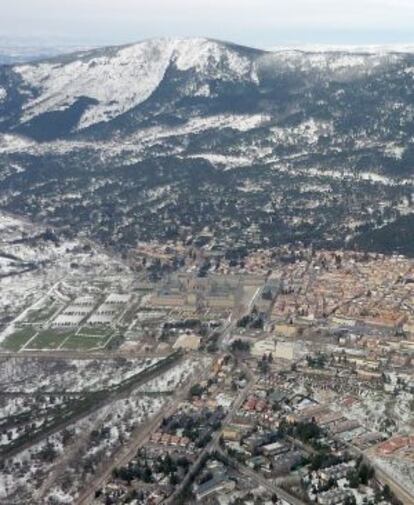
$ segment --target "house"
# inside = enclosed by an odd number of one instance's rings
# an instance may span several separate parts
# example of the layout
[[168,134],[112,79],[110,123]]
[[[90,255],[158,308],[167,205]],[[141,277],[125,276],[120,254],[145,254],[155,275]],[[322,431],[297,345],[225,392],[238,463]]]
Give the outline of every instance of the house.
[[340,463],[340,464],[325,468],[320,471],[320,475],[321,479],[327,482],[331,479],[333,479],[336,481],[345,477],[346,477],[350,469],[349,465],[345,463]]
[[257,400],[256,398],[252,396],[251,398],[250,396],[244,405],[243,409],[247,411],[251,411],[255,410],[256,406]]
[[279,455],[285,453],[289,451],[289,447],[284,444],[280,442],[276,442],[262,446],[262,451],[264,455],[269,456],[274,456]]
[[344,502],[346,498],[352,494],[350,490],[336,489],[332,489],[328,491],[319,495],[318,498],[318,502],[322,505],[333,505],[338,504]]
[[246,416],[247,415],[235,415],[232,420],[232,426],[238,427],[242,428],[246,430],[250,430],[254,428],[254,423],[251,418]]
[[400,436],[396,436],[381,444],[377,449],[378,454],[383,456],[387,456],[395,452],[400,450],[414,447],[414,436],[406,437]]
[[269,462],[262,456],[257,456],[250,458],[247,463],[247,466],[254,469],[259,468],[264,468],[267,466],[269,466]]

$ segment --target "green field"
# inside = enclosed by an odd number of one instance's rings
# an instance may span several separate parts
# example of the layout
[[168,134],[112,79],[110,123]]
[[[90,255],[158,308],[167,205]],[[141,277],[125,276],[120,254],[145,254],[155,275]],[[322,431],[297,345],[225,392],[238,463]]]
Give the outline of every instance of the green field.
[[86,352],[93,349],[104,349],[106,344],[110,338],[111,332],[108,328],[91,328],[85,327],[78,333],[72,330],[61,330],[51,329],[39,331],[35,328],[31,326],[26,327],[17,331],[6,338],[6,339],[0,346],[5,350],[16,352],[23,348],[26,343],[36,335],[26,350],[77,350]]
[[25,320],[30,323],[38,323],[42,322],[47,321],[59,310],[60,306],[56,304],[52,304],[51,306],[40,308],[42,309],[28,311]]
[[4,342],[2,343],[2,347],[7,350],[12,351],[18,351],[22,347],[35,335],[36,331],[31,327],[27,327],[12,334],[8,336]]
[[65,343],[62,347],[62,350],[85,350],[85,351],[96,348],[102,348],[106,341],[107,337],[103,338],[95,337],[85,337],[78,335],[72,335]]
[[69,332],[60,332],[52,330],[46,330],[39,333],[34,340],[30,343],[30,349],[49,349],[54,350],[58,348],[71,333]]
[[86,337],[108,337],[110,333],[110,329],[103,327],[94,327],[84,326],[79,330],[78,334],[82,336],[83,335]]

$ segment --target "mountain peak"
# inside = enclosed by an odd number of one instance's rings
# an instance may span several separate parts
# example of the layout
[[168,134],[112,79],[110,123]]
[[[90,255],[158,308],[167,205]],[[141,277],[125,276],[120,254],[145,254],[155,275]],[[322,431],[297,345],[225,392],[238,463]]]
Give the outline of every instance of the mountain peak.
[[[233,104],[238,101],[239,91],[260,87],[261,82],[267,82],[275,93],[288,82],[297,71],[307,75],[310,81],[321,77],[341,81],[370,72],[377,73],[396,64],[404,56],[396,54],[375,54],[324,52],[315,53],[292,50],[267,52],[217,40],[199,37],[195,38],[172,38],[150,39],[128,45],[96,49],[30,64],[17,65],[8,69],[0,87],[0,106],[9,113],[3,120],[7,127],[42,140],[52,117],[62,126],[61,131],[52,131],[47,138],[54,138],[88,128],[95,125],[107,123],[117,118],[123,122],[127,113],[144,121],[143,111],[150,99],[155,101],[156,114],[173,117],[176,110],[169,105],[195,102],[204,107],[204,99],[221,96]],[[237,94],[229,101],[227,97],[235,89]]]
[[180,72],[194,71],[211,79],[239,79],[243,80],[252,78],[252,62],[248,52],[244,53],[240,47],[204,38],[192,38],[188,39],[151,39],[125,46],[100,49],[35,64],[20,65],[14,68],[32,95],[24,107],[23,122],[27,122],[41,114],[69,109],[81,96],[89,99],[88,106],[82,115],[78,127],[82,129],[97,123],[109,120],[146,101],[160,85],[168,68],[172,65]]

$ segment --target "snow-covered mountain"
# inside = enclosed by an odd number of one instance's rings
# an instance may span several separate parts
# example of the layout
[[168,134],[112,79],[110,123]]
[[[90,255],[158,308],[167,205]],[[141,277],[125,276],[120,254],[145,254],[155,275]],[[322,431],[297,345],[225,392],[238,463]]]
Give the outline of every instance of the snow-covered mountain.
[[152,96],[165,80],[167,74],[173,70],[178,74],[193,73],[197,78],[189,79],[179,91],[181,96],[205,97],[210,95],[209,82],[216,82],[258,83],[254,63],[254,51],[205,39],[186,39],[180,40],[167,39],[145,41],[134,45],[87,52],[34,64],[20,65],[3,71],[0,99],[4,113],[10,117],[12,127],[17,128],[22,125],[27,125],[46,114],[67,112],[76,110],[76,121],[71,126],[70,131],[81,130],[101,122],[107,122],[141,105]]
[[[16,73],[21,77],[24,88],[33,90],[23,108],[22,122],[26,122],[35,117],[48,112],[68,109],[81,97],[86,97],[95,102],[84,111],[77,126],[78,130],[114,118],[141,104],[151,96],[160,85],[171,66],[182,72],[191,70],[211,79],[241,81],[250,81],[254,79],[254,71],[250,59],[235,50],[208,40],[197,39],[195,40],[152,40],[110,52],[87,53],[79,58],[68,62],[47,63],[16,67]],[[208,91],[207,87],[187,90],[196,96],[200,94],[205,95]]]
[[[232,103],[239,97],[249,100],[259,93],[263,94],[271,85],[276,93],[281,84],[280,79],[292,79],[295,71],[301,81],[305,72],[310,81],[318,80],[322,72],[324,81],[339,81],[359,78],[393,68],[410,57],[395,53],[356,53],[342,52],[306,53],[297,50],[287,51],[266,52],[206,39],[161,39],[145,41],[134,45],[89,51],[33,64],[19,65],[0,71],[0,130],[14,130],[40,139],[54,138],[81,131],[101,123],[107,123],[128,113],[143,111],[149,99],[155,99],[145,118],[136,113],[135,121],[146,119],[154,112],[170,114],[172,106],[185,99],[191,99],[204,109],[210,98],[213,105],[221,97],[233,96]],[[58,124],[57,128],[46,128],[51,121]]]
[[[234,235],[235,241],[273,244],[293,240],[317,240],[340,245],[364,238],[375,245],[377,229],[394,222],[403,229],[412,217],[414,150],[414,53],[382,50],[360,51],[341,50],[329,51],[286,49],[263,51],[208,39],[157,39],[126,46],[91,50],[24,65],[0,66],[0,206],[95,236],[100,240],[121,245],[145,239],[173,237],[189,226],[195,234],[208,225],[217,237]],[[257,237],[242,232],[255,223]]]

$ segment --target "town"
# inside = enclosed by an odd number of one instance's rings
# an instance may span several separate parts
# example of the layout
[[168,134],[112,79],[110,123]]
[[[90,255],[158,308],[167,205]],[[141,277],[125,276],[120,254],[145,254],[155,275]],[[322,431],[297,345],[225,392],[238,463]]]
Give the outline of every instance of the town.
[[63,279],[51,278],[50,285],[4,320],[2,332],[0,414],[0,501],[12,504],[33,496],[33,503],[94,505],[180,503],[232,504],[271,503],[298,505],[306,503],[335,504],[414,504],[414,262],[402,256],[299,248],[274,248],[242,254],[226,254],[204,247],[183,247],[143,243],[127,256],[124,266],[78,246],[71,251],[71,266]]
[[0,505],[414,505],[414,0],[201,0],[69,0],[3,0],[0,18]]

